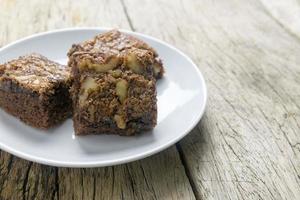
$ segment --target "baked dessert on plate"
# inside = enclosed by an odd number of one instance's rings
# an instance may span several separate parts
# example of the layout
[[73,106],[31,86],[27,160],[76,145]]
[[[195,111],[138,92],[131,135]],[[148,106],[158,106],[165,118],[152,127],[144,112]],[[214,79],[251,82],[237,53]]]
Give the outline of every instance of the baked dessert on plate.
[[23,56],[0,65],[0,107],[4,109],[4,110],[27,124],[37,128],[47,129],[62,122],[71,115],[71,99],[68,91],[71,83],[70,76],[70,70],[65,66],[49,60],[45,56],[34,53],[29,55]]
[[[144,158],[166,149],[177,142],[191,131],[198,123],[205,109],[207,94],[205,81],[198,68],[189,57],[175,47],[160,40],[144,34],[124,30],[120,30],[121,34],[106,28],[96,27],[90,28],[75,28],[52,31],[31,36],[12,43],[0,49],[0,63],[5,63],[20,56],[28,54],[28,50],[39,53],[63,65],[69,63],[72,69],[78,69],[78,78],[72,86],[72,98],[77,99],[75,111],[79,114],[78,121],[79,133],[85,134],[85,130],[94,128],[95,132],[87,137],[75,135],[72,120],[67,120],[58,127],[48,130],[35,129],[25,125],[0,109],[0,147],[2,151],[6,151],[22,158],[44,164],[65,167],[93,167],[108,166],[125,163]],[[92,69],[102,63],[106,63],[106,55],[108,55],[113,59],[118,55],[116,68],[110,69],[106,72],[99,72]],[[132,36],[129,41],[122,45],[116,50],[112,47],[108,47],[100,41],[109,41],[105,44],[112,46],[122,36],[126,38]],[[109,124],[109,129],[115,131],[110,135],[105,134],[106,130],[99,132],[96,125],[98,120],[104,124]],[[165,74],[161,73],[158,55],[163,59]],[[105,54],[97,48],[101,46],[112,52],[111,54]],[[93,105],[96,104],[96,109],[90,106],[93,115],[88,114],[86,105]],[[83,68],[79,70],[80,61],[90,57],[91,64],[88,60],[82,64]],[[134,137],[119,137],[116,133],[126,135],[138,134]],[[110,107],[104,107],[100,100],[109,101]],[[127,63],[141,62],[135,70],[135,66]],[[83,101],[83,106],[79,108],[79,96]],[[142,55],[149,55],[149,59],[140,59]],[[139,45],[140,40],[150,45]],[[149,46],[153,47],[157,53],[152,52]],[[104,87],[108,89],[109,93],[103,92]],[[163,74],[163,78],[158,80],[159,74]],[[125,124],[119,119],[124,116]],[[157,117],[155,128],[151,128],[155,125],[155,113]],[[134,52],[142,52],[138,57]],[[69,51],[74,43],[78,44]],[[128,55],[133,55],[133,59],[129,59]],[[86,90],[86,86],[93,88]],[[157,104],[157,113],[154,111]],[[3,76],[3,65],[1,75]],[[94,39],[95,35],[98,39]]]
[[98,35],[91,39],[81,43],[73,45],[68,54],[69,58],[68,65],[72,68],[71,73],[74,82],[71,90],[71,94],[73,102],[73,117],[75,133],[78,135],[97,134],[107,133],[108,134],[131,135],[152,129],[156,125],[157,119],[156,79],[161,78],[163,74],[163,65],[155,50],[144,42],[132,36],[120,32],[116,30],[112,30]]

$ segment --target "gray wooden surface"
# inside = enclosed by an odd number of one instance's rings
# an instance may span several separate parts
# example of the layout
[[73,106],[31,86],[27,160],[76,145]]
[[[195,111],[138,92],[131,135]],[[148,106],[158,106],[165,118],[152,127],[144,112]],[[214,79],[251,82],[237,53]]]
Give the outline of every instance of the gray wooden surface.
[[112,167],[89,169],[72,169],[49,167],[22,160],[4,152],[0,152],[0,199],[277,199],[300,199],[300,41],[300,0],[195,0],[159,0],[155,1],[145,0],[83,0],[79,1],[39,0],[0,0],[0,45],[4,45],[17,39],[38,32],[61,28],[79,26],[94,26],[122,28],[136,31],[154,36],[172,44],[186,53],[195,61],[204,75],[208,86],[209,95],[206,113],[196,128],[178,144],[154,156],[132,163]]

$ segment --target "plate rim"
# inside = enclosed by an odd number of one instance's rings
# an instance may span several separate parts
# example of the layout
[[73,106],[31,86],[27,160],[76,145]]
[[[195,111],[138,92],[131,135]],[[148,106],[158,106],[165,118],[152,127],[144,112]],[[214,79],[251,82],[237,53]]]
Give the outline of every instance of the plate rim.
[[[72,162],[58,161],[51,159],[44,158],[39,156],[35,156],[27,153],[24,153],[14,148],[9,147],[0,141],[0,149],[20,158],[33,162],[50,166],[58,167],[81,168],[103,167],[110,166],[118,165],[135,161],[148,157],[164,150],[168,148],[172,145],[180,141],[184,137],[191,132],[201,119],[206,109],[207,101],[207,86],[203,75],[200,70],[190,57],[177,48],[161,40],[151,36],[137,32],[123,29],[117,29],[120,31],[132,35],[136,36],[140,36],[154,41],[160,43],[169,48],[175,51],[188,60],[196,71],[198,76],[200,79],[203,86],[202,90],[203,96],[203,103],[201,109],[193,123],[188,127],[184,133],[178,136],[173,138],[166,143],[161,144],[156,147],[140,153],[129,156],[123,157],[121,159],[117,159],[105,161],[86,161]],[[53,34],[64,32],[81,31],[106,31],[111,30],[116,28],[100,27],[74,27],[70,28],[57,29],[33,34],[22,38],[8,44],[0,48],[0,55],[4,50],[21,42],[38,37]]]

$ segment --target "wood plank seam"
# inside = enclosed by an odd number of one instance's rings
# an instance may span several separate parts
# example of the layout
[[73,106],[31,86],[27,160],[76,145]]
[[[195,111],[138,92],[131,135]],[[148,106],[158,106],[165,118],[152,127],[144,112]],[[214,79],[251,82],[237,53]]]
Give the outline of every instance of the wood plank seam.
[[131,29],[131,30],[135,31],[135,29],[133,25],[132,21],[128,13],[128,10],[124,1],[125,0],[120,0],[120,2],[121,4],[125,15]]
[[184,168],[185,173],[191,186],[191,187],[196,199],[199,200],[202,198],[200,197],[198,192],[197,191],[197,187],[192,178],[192,174],[191,174],[187,165],[187,160],[186,162],[185,154],[184,154],[182,149],[179,143],[177,143],[176,146],[177,151],[178,151],[181,162]]
[[299,42],[300,42],[300,37],[288,28],[283,24],[275,17],[274,16],[269,10],[270,9],[267,9],[265,4],[260,0],[259,1],[261,4],[261,6],[267,15],[274,21],[286,32],[294,38]]
[[28,181],[30,171],[33,163],[31,162],[29,162],[29,165],[27,169],[26,168],[25,177],[23,183],[22,189],[23,191],[22,190],[23,200],[27,199],[26,198],[26,192],[27,194],[26,188]]
[[[180,161],[184,169],[184,172],[186,176],[191,187],[193,193],[196,199],[200,199],[197,192],[196,191],[196,186],[191,177],[191,175],[188,170],[188,167],[186,165],[185,158],[179,143],[177,143],[176,145],[175,143],[176,149],[177,150],[180,160]],[[127,7],[124,1],[125,0],[120,0],[121,4],[123,8],[124,14],[125,12],[126,17],[131,29],[134,31],[136,31],[136,30],[131,19],[130,15],[129,15]],[[155,193],[154,191],[155,199],[156,197]],[[146,181],[146,178],[145,179]]]
[[58,169],[59,168],[55,167],[55,179],[54,183],[55,185],[55,189],[53,191],[52,196],[52,200],[54,200],[56,196],[57,200],[59,200],[59,174]]

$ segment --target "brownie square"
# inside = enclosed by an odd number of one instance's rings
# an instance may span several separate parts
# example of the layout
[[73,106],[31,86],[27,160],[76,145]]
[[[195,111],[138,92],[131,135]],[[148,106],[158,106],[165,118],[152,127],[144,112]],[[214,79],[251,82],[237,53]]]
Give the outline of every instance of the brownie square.
[[64,66],[49,60],[43,56],[35,53],[33,54],[27,55],[0,65],[0,105],[5,111],[31,126],[44,129],[51,127],[63,121],[71,115],[71,108],[72,104],[69,92],[69,88],[71,84],[70,73],[70,69],[66,66]]
[[155,80],[149,81],[140,75],[129,73],[115,74],[113,71],[112,74],[108,73],[96,74],[85,73],[80,78],[79,88],[76,88],[78,98],[75,98],[74,105],[74,113],[73,117],[76,134],[83,135],[104,133],[108,134],[131,135],[143,131],[152,129],[156,123],[157,114],[156,95]]
[[136,38],[120,32],[116,30],[112,30],[103,34],[98,35],[90,40],[77,44],[73,45],[68,54],[69,58],[69,65],[71,68],[71,75],[74,79],[71,91],[71,95],[73,100],[73,113],[74,127],[76,135],[99,134],[105,133],[108,134],[133,135],[151,129],[156,125],[157,119],[156,79],[161,78],[164,72],[162,63],[155,50],[145,43]]

